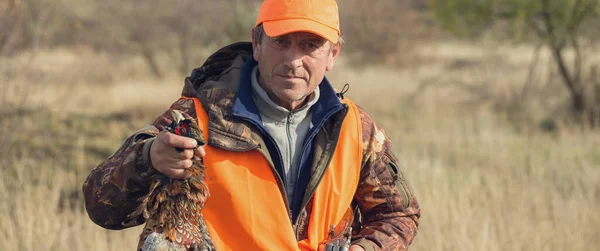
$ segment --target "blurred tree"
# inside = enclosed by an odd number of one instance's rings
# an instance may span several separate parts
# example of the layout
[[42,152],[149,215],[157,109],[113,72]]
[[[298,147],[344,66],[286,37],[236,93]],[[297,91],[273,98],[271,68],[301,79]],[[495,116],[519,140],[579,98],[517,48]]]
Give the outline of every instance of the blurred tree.
[[248,41],[251,37],[251,29],[254,27],[258,13],[261,1],[251,1],[231,0],[231,3],[233,15],[231,15],[231,19],[228,23],[223,32],[225,36],[223,39],[225,40],[224,43],[230,43],[242,41]]
[[[585,60],[581,40],[596,41],[600,40],[599,32],[600,24],[600,0],[430,0],[430,6],[441,26],[455,34],[466,37],[476,37],[484,34],[519,41],[526,41],[537,40],[549,48],[556,63],[563,83],[570,96],[571,112],[580,123],[587,117],[592,125],[599,125],[600,119],[600,97],[586,96],[586,91],[598,88],[594,79],[584,77],[584,73],[592,75],[596,66],[589,66],[590,70],[583,70]],[[574,54],[573,60],[568,60],[565,55],[567,50],[572,50]]]
[[7,55],[11,55],[19,51],[28,49],[35,53],[39,48],[41,43],[45,41],[51,40],[51,34],[60,26],[64,24],[57,14],[61,11],[62,4],[60,0],[10,0],[0,4],[0,56]]
[[12,54],[13,48],[17,41],[18,41],[23,22],[21,5],[15,0],[9,0],[5,6],[0,6],[0,55]]
[[95,2],[95,14],[89,18],[88,27],[96,27],[86,34],[91,43],[100,49],[133,53],[139,53],[144,59],[153,75],[160,78],[164,74],[159,63],[158,55],[163,52],[172,53],[171,60],[175,61],[169,65],[176,65],[182,74],[188,73],[190,60],[190,44],[206,44],[206,38],[210,36],[211,32],[206,23],[210,23],[215,4],[207,5],[203,1],[181,0],[174,1],[162,0],[133,0],[129,1],[101,1]]
[[[0,56],[13,54],[22,51],[36,52],[40,48],[81,45],[123,56],[137,54],[143,57],[151,73],[156,77],[163,77],[166,65],[172,65],[182,74],[188,74],[192,68],[191,64],[203,55],[198,51],[213,44],[222,45],[230,40],[245,37],[250,38],[249,30],[254,21],[256,0],[213,1],[207,0],[132,0],[128,1],[112,0],[97,1],[87,0],[9,0],[0,2]],[[164,55],[168,55],[168,63],[162,62]],[[253,16],[249,23],[247,16]],[[241,27],[247,27],[242,34]]]
[[117,50],[137,52],[141,54],[155,77],[159,77],[163,75],[158,59],[158,54],[167,52],[181,74],[188,74],[192,68],[194,50],[207,47],[211,44],[222,44],[231,38],[250,37],[249,31],[253,21],[247,24],[248,29],[242,31],[239,27],[242,21],[248,21],[244,16],[255,15],[251,0],[242,1],[176,0],[137,0],[123,1],[108,0],[95,2],[96,6],[96,12],[92,19],[98,29],[94,30],[92,42],[99,46]]
[[427,17],[420,12],[427,0],[381,0],[375,1],[353,0],[338,0],[340,12],[342,34],[347,42],[346,48],[352,61],[363,67],[364,63],[387,64],[399,62],[409,58],[419,40],[431,37],[432,33],[424,24]]

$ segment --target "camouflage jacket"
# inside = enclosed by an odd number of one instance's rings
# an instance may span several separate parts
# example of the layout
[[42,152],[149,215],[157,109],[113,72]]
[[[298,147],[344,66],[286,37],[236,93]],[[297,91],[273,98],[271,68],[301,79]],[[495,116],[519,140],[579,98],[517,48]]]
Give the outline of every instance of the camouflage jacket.
[[[354,228],[353,243],[360,245],[367,250],[406,250],[416,234],[420,215],[419,206],[401,171],[399,162],[394,153],[392,143],[388,137],[369,115],[359,108],[362,125],[362,139],[363,153],[361,173],[353,204],[358,210],[353,223]],[[183,99],[176,102],[149,126],[129,136],[115,154],[93,169],[83,185],[86,209],[93,222],[107,229],[120,229],[143,224],[145,219],[128,217],[138,206],[138,199],[148,193],[149,186],[148,175],[154,171],[149,158],[150,146],[158,132],[170,124],[170,110],[175,109],[182,111],[187,118],[196,120],[196,112],[192,101]],[[182,96],[199,97],[209,116],[209,127],[208,144],[220,148],[236,152],[256,149],[262,152],[265,157],[270,158],[260,132],[247,123],[232,118],[231,111],[242,65],[251,54],[252,49],[249,43],[237,43],[221,49],[207,59],[203,66],[193,71],[191,76],[186,78]],[[327,161],[322,161],[332,154],[339,132],[339,128],[348,108],[346,106],[343,111],[337,112],[315,136],[314,161],[310,172],[315,173],[328,165]],[[311,196],[305,196],[300,213],[292,223],[298,240],[305,239],[311,210]],[[317,184],[309,184],[305,191],[313,191]]]

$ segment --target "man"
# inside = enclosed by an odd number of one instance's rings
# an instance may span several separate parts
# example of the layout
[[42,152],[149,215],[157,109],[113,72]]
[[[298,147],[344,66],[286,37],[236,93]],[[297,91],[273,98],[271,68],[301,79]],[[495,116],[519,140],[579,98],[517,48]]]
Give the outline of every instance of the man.
[[[332,224],[344,225],[343,219],[350,212],[357,212],[350,220],[353,230],[351,250],[406,250],[416,234],[420,212],[418,204],[405,179],[388,137],[369,115],[340,93],[336,93],[324,74],[332,69],[341,50],[338,10],[334,0],[266,0],[262,5],[252,36],[252,43],[237,43],[219,50],[186,79],[181,99],[177,101],[149,127],[134,133],[114,155],[94,169],[83,186],[88,214],[95,223],[109,229],[119,229],[144,223],[145,219],[128,217],[139,204],[138,199],[149,192],[147,176],[157,171],[175,179],[185,179],[185,170],[192,165],[192,158],[202,158],[206,166],[206,181],[210,194],[203,211],[209,232],[218,250],[322,250]],[[197,123],[207,139],[208,145],[199,149],[195,140],[170,133],[163,130],[171,123],[170,110],[178,110]],[[181,154],[175,148],[185,149]]]

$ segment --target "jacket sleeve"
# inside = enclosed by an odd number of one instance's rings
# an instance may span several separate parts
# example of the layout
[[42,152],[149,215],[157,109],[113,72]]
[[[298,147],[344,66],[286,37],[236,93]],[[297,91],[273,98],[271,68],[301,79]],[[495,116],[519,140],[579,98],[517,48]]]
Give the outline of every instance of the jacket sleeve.
[[140,204],[140,199],[149,192],[149,182],[148,177],[156,171],[152,166],[149,155],[150,147],[156,135],[171,123],[171,109],[181,110],[184,116],[196,122],[193,100],[180,99],[176,102],[164,113],[156,119],[154,123],[134,133],[126,139],[120,148],[110,157],[92,170],[83,185],[83,193],[87,212],[92,221],[102,227],[109,229],[122,229],[142,224],[146,221],[142,217],[132,218],[127,216],[135,211]]
[[362,169],[358,187],[355,195],[354,202],[360,209],[360,229],[357,235],[353,236],[353,243],[361,246],[366,250],[407,250],[417,232],[420,209],[415,197],[410,188],[399,162],[394,153],[392,142],[380,127],[376,125],[372,118],[361,109],[360,110],[362,123],[363,151]]

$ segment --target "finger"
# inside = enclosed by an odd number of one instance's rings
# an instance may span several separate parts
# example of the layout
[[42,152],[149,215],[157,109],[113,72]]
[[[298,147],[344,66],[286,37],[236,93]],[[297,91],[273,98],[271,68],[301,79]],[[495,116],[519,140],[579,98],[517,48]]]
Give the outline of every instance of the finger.
[[196,148],[197,144],[196,140],[191,138],[178,135],[172,133],[168,133],[167,136],[167,144],[173,147],[178,148],[187,149],[191,149]]
[[169,145],[169,134],[171,134],[167,131],[160,131],[156,138],[158,142],[159,140],[162,144],[166,145]]
[[365,251],[365,249],[358,245],[352,245],[349,250],[350,251]]
[[180,160],[182,159],[174,158],[170,158],[168,162],[169,164],[163,169],[181,169],[181,170],[190,168],[191,167],[193,163],[192,159]]
[[206,153],[204,147],[205,146],[201,146],[197,148],[194,151],[194,155],[199,157],[202,158],[206,155]]
[[196,148],[197,144],[196,140],[191,138],[182,136],[166,131],[161,131],[157,137],[158,141],[159,140],[166,145],[177,148],[190,149]]
[[178,162],[175,168],[180,169],[187,169],[191,167],[193,163],[194,162],[190,159],[185,159],[187,160],[182,160]]
[[[182,160],[191,159],[195,154],[195,150],[189,149],[185,149],[181,152],[178,152],[176,153],[178,158],[178,159]],[[173,151],[175,152],[177,151],[173,148]]]

